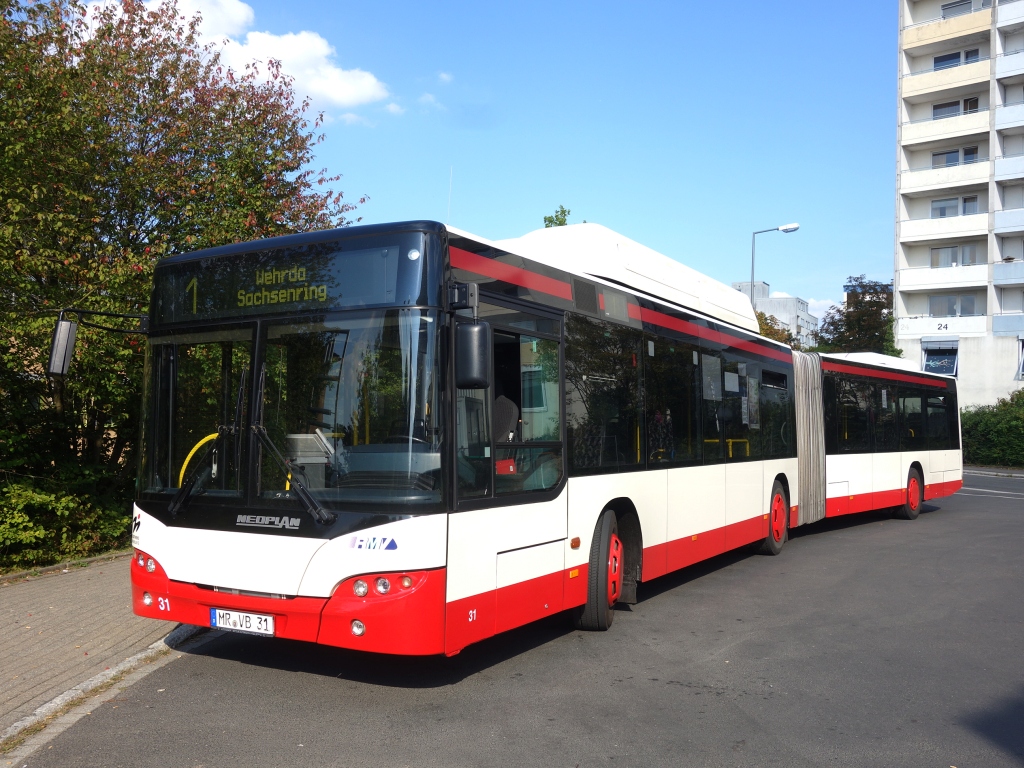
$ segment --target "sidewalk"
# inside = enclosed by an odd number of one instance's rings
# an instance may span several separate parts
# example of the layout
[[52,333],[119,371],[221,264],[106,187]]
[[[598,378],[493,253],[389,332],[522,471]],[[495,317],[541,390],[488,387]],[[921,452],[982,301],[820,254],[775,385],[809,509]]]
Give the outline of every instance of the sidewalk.
[[84,567],[73,566],[66,572],[49,573],[20,580],[0,582],[0,733],[47,702],[92,677],[142,651],[174,629],[176,624],[137,617],[132,613],[128,553],[111,559],[91,563]]
[[971,474],[989,476],[996,476],[1020,478],[1024,478],[1024,469],[1012,467],[1001,467],[973,466],[965,465],[962,470],[966,474]]

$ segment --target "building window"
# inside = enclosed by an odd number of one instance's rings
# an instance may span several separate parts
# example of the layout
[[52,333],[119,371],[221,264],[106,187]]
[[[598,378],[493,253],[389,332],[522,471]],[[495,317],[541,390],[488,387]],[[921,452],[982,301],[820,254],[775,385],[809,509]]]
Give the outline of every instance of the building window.
[[931,268],[941,268],[954,266],[957,262],[958,256],[958,246],[950,246],[952,247],[931,248]]
[[979,162],[979,154],[977,146],[963,147],[963,164],[969,164]]
[[956,348],[927,348],[923,350],[924,354],[924,372],[942,374],[956,376],[957,372],[958,352]]
[[960,263],[965,266],[980,264],[981,258],[980,249],[978,244],[968,244],[962,245],[960,249]]
[[963,110],[964,114],[970,114],[979,111],[979,99],[975,97],[963,99]]
[[941,4],[941,15],[943,19],[951,18],[955,16],[963,15],[972,12],[972,0],[956,0],[952,2]]
[[958,149],[935,152],[932,153],[932,168],[941,168],[958,165],[960,155]]
[[965,196],[963,199],[963,215],[970,215],[979,213],[978,198],[975,194],[975,196]]
[[955,52],[934,57],[934,70],[940,70],[960,66],[961,60],[961,56],[960,52]]
[[931,219],[940,218],[953,217],[958,215],[959,198],[946,198],[948,199],[933,200],[931,203]]
[[979,316],[985,314],[985,302],[983,297],[973,293],[963,294],[934,294],[929,296],[929,316],[936,317]]
[[1024,340],[1020,340],[1019,345],[1019,355],[1018,366],[1016,376],[1017,380],[1024,380]]
[[980,53],[979,49],[969,49],[964,51],[964,63],[967,64],[974,63],[980,61]]
[[949,102],[933,105],[933,119],[940,119],[948,117],[956,116],[960,114],[960,101],[952,101],[954,102]]

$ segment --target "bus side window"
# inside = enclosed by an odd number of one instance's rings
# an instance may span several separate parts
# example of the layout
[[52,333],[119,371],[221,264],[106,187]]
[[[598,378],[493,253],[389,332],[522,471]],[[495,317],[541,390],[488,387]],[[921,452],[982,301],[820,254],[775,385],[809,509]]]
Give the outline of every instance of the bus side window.
[[762,448],[764,459],[795,457],[795,431],[791,422],[793,417],[792,399],[789,390],[789,375],[763,369],[761,376],[760,396],[761,408],[761,430]]
[[640,388],[642,333],[638,330],[571,314],[566,325],[567,346],[565,358],[566,414],[570,469],[579,474],[606,472],[635,467],[645,462]]
[[873,386],[865,381],[837,377],[835,380],[837,399],[838,433],[838,445],[841,453],[866,453],[872,451],[872,405]]
[[898,392],[899,398],[899,422],[900,450],[920,450],[926,448],[926,438],[922,396],[920,392],[909,388],[900,387]]
[[947,414],[947,398],[943,395],[930,395],[927,399],[927,430],[928,434],[927,443],[928,450],[945,450],[949,449],[950,439],[949,420]]
[[704,457],[704,464],[721,463],[725,458],[725,426],[723,422],[724,404],[723,360],[720,353],[703,350],[701,354],[702,410],[702,426]]
[[878,384],[875,388],[874,408],[876,413],[874,443],[876,452],[888,452],[898,450],[899,437],[897,429],[896,392],[893,386],[886,384]]
[[698,353],[695,345],[673,339],[658,338],[647,335],[645,339],[644,370],[644,396],[647,433],[647,461],[650,466],[701,462],[703,448],[700,425],[700,386]]
[[745,360],[728,350],[725,355],[724,378],[724,404],[720,411],[725,431],[725,449],[727,462],[735,462],[761,458],[760,401],[759,389],[760,379],[760,365]]

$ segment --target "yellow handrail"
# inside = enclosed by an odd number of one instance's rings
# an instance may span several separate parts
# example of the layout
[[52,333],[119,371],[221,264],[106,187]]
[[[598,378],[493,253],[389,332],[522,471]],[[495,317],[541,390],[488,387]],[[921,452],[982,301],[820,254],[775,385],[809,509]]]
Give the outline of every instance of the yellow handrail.
[[218,437],[218,433],[215,432],[203,438],[198,442],[195,445],[188,454],[182,466],[179,477],[179,488],[182,486],[185,472],[189,462],[193,457],[199,448],[208,442]]

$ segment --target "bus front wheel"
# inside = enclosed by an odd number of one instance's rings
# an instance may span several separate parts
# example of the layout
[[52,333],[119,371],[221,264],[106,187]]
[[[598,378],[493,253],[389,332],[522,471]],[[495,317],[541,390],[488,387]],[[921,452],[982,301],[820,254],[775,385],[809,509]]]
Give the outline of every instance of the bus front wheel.
[[788,537],[789,507],[784,488],[777,479],[773,484],[770,502],[768,534],[759,548],[759,553],[767,555],[779,555]]
[[918,518],[923,502],[923,491],[924,487],[920,472],[915,468],[910,470],[908,477],[906,492],[906,498],[904,504],[896,508],[896,516],[901,519],[912,520]]
[[617,519],[614,510],[605,509],[598,520],[592,541],[588,570],[588,582],[587,603],[573,611],[573,622],[578,629],[602,631],[611,627],[614,617],[614,606],[621,594],[623,577],[625,572],[624,547],[618,535]]

